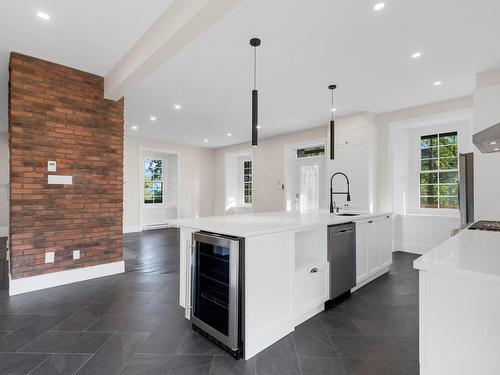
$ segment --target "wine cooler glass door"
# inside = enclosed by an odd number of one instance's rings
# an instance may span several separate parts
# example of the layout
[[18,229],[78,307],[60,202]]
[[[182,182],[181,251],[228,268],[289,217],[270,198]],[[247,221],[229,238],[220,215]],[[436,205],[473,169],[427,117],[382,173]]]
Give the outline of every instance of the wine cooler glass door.
[[239,242],[230,239],[197,232],[194,236],[195,244],[193,256],[193,298],[192,313],[194,323],[227,346],[237,348],[237,344],[238,282],[238,258]]

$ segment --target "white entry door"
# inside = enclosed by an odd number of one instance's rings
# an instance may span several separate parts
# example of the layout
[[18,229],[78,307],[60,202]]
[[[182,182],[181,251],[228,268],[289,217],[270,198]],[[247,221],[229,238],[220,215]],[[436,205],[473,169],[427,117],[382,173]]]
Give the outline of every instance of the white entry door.
[[302,210],[324,208],[324,174],[325,176],[324,159],[325,158],[322,156],[299,159],[296,159],[295,176],[295,209]]

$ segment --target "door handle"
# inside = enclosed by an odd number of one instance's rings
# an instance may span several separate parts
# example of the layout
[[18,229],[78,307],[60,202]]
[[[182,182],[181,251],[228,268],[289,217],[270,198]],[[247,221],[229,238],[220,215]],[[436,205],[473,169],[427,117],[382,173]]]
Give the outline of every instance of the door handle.
[[317,273],[318,272],[318,268],[315,267],[311,269],[310,272],[311,273]]

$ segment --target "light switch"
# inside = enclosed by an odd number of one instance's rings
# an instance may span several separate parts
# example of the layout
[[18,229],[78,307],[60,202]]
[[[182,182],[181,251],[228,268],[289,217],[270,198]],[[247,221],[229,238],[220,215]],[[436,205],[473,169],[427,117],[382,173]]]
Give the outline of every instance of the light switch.
[[45,263],[54,263],[55,255],[55,253],[53,252],[46,252],[45,255]]
[[48,172],[56,172],[57,168],[57,164],[56,161],[48,161],[47,164],[47,168]]
[[80,259],[80,250],[73,250],[73,259],[76,260]]

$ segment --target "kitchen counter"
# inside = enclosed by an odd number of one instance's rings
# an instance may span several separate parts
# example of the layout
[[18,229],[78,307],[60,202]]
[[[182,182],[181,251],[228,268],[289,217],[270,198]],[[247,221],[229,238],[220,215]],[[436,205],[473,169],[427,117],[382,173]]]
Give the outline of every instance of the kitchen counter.
[[345,213],[359,213],[359,215],[353,216],[341,216],[338,214],[330,214],[328,210],[311,210],[309,211],[286,211],[263,213],[257,213],[237,215],[215,216],[196,218],[172,220],[168,221],[169,225],[207,231],[215,233],[233,236],[247,237],[280,232],[287,231],[293,231],[313,229],[318,227],[345,223],[390,214],[387,212],[378,212],[374,213],[355,211],[341,211],[340,214]]
[[498,355],[500,331],[500,249],[500,232],[481,231],[465,229],[413,262],[414,267],[419,270],[419,324],[420,334],[419,341],[420,375],[428,375],[497,374],[500,367],[500,359]]
[[426,254],[414,261],[414,268],[421,270],[434,271],[459,276],[466,276],[471,277],[485,281],[491,281],[500,282],[500,232],[490,232],[464,229],[455,236],[442,243]]
[[287,335],[297,326],[323,310],[326,302],[330,296],[329,237],[328,226],[352,222],[356,222],[356,253],[355,288],[360,287],[387,272],[392,261],[391,214],[382,212],[373,213],[350,210],[339,212],[354,214],[354,216],[344,216],[337,214],[330,214],[328,210],[311,210],[299,212],[276,212],[220,216],[175,220],[168,221],[169,225],[180,227],[180,269],[179,304],[185,308],[185,317],[190,320],[191,305],[193,250],[193,232],[202,231],[244,238],[243,286],[244,304],[242,315],[244,319],[244,358],[249,359]]

